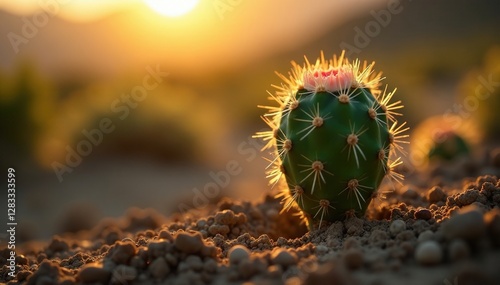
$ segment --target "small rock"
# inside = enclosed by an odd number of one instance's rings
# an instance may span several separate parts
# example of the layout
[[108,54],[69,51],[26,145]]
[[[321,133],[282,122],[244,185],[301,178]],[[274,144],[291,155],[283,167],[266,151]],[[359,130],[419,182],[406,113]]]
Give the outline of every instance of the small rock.
[[471,205],[467,207],[461,209],[454,215],[448,220],[442,224],[443,233],[448,240],[455,238],[461,238],[470,240],[473,239],[478,238],[485,234],[486,230],[486,226],[484,222],[482,214],[477,207]]
[[326,254],[329,250],[328,247],[327,247],[323,245],[317,245],[315,249],[316,254],[318,255],[322,255]]
[[230,231],[230,230],[229,226],[226,225],[214,224],[209,227],[208,231],[210,234],[215,236],[217,234],[223,235],[227,235]]
[[427,230],[423,232],[418,236],[417,242],[418,240],[418,243],[421,243],[426,241],[433,240],[435,235],[431,230]]
[[295,253],[289,251],[285,249],[279,248],[276,250],[274,250],[271,256],[271,259],[274,264],[277,264],[286,267],[297,264],[298,259]]
[[357,238],[353,237],[349,237],[346,239],[345,240],[343,245],[344,249],[357,248],[361,247],[360,246],[360,242]]
[[446,195],[442,188],[438,186],[435,186],[429,190],[427,194],[427,198],[429,202],[429,203],[434,204],[440,201],[445,201],[446,199]]
[[232,210],[224,210],[220,212],[217,212],[214,218],[215,222],[216,223],[220,225],[233,225],[237,223],[238,221],[238,219],[235,214]]
[[176,236],[174,244],[180,250],[188,254],[194,254],[200,251],[204,245],[202,239],[201,235],[197,233],[195,234],[191,234],[183,232],[179,232]]
[[406,223],[402,220],[396,220],[391,223],[389,230],[392,236],[395,236],[401,232],[405,230],[406,230]]
[[200,252],[202,256],[206,257],[210,257],[215,258],[218,254],[220,250],[219,248],[213,245],[208,244],[203,246],[201,252]]
[[158,257],[164,256],[167,252],[167,246],[169,243],[165,241],[151,241],[148,246],[148,248],[147,252],[151,261],[157,258]]
[[26,270],[22,270],[18,272],[16,276],[17,280],[17,281],[22,282],[26,280],[32,273],[30,271]]
[[63,240],[57,236],[55,236],[52,240],[48,247],[52,252],[64,252],[69,250],[69,245]]
[[130,263],[131,266],[136,268],[139,269],[143,269],[145,267],[146,263],[142,258],[138,256],[135,256],[131,258]]
[[105,269],[101,267],[101,265],[95,263],[91,263],[83,266],[80,270],[77,276],[78,279],[83,283],[97,283],[99,282],[104,284],[108,283],[108,281],[111,275],[111,272],[106,270]]
[[459,261],[457,260],[468,258],[470,255],[470,250],[468,245],[464,240],[460,239],[453,239],[449,244],[448,255],[449,253],[449,259],[452,261]]
[[415,256],[416,260],[419,264],[426,265],[433,265],[438,264],[441,262],[442,258],[442,250],[439,244],[435,241],[426,241],[417,246],[415,253]]
[[248,259],[250,255],[250,251],[245,247],[241,245],[236,245],[231,248],[228,253],[229,261],[232,264],[237,264],[244,260]]
[[237,265],[239,275],[244,279],[248,279],[253,276],[256,272],[257,271],[254,265],[254,263],[247,259],[243,260]]
[[420,209],[416,211],[415,214],[414,213],[416,219],[428,220],[432,218],[432,214],[430,210],[426,209]]
[[462,193],[455,199],[456,204],[461,207],[469,205],[476,201],[479,196],[479,191],[475,189],[469,189]]
[[195,271],[197,271],[201,270],[203,266],[203,262],[201,258],[199,256],[195,255],[191,255],[186,258],[185,262],[189,268]]
[[112,248],[111,260],[117,264],[127,264],[130,259],[136,254],[137,249],[134,243],[130,241],[120,241],[115,244],[113,250]]
[[148,270],[152,277],[156,279],[162,279],[166,277],[170,271],[170,270],[164,258],[160,256],[160,258],[155,259],[149,266]]
[[172,242],[173,241],[173,237],[172,236],[169,232],[170,231],[165,230],[161,230],[159,233],[159,236],[157,236],[161,239],[164,239]]
[[208,272],[209,273],[213,273],[217,271],[217,262],[213,259],[206,259],[203,266],[204,271]]
[[343,259],[345,264],[347,268],[352,269],[356,269],[360,268],[363,264],[364,262],[364,258],[363,254],[361,250],[356,248],[352,248],[350,249],[345,251]]

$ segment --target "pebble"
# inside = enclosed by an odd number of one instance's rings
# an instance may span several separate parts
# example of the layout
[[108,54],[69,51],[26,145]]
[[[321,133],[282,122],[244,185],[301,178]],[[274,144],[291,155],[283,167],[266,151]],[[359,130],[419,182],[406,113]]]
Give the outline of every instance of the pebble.
[[33,273],[27,270],[22,270],[17,273],[16,277],[19,282],[22,282],[28,278],[28,277]]
[[431,219],[432,218],[432,214],[430,210],[426,209],[420,209],[416,211],[414,215],[416,219],[427,220]]
[[170,271],[170,270],[164,258],[160,256],[160,258],[155,259],[149,266],[148,270],[151,275],[152,276],[156,279],[162,279],[167,276]]
[[236,245],[231,248],[228,253],[229,260],[230,264],[237,264],[245,260],[249,259],[250,253],[250,251],[244,246],[240,245]]
[[486,231],[486,226],[484,222],[482,214],[477,207],[473,206],[469,206],[461,209],[454,215],[448,220],[442,224],[443,233],[448,240],[456,238],[468,239],[469,240],[481,237]]
[[83,266],[80,270],[78,274],[78,279],[83,283],[100,283],[107,284],[112,272],[107,271],[98,264],[94,263],[90,263]]
[[64,252],[69,250],[69,247],[67,243],[63,240],[56,236],[52,239],[52,240],[48,247],[48,249],[49,249],[54,252]]
[[360,247],[360,242],[357,238],[353,237],[349,237],[346,239],[345,240],[343,245],[344,249],[356,248]]
[[179,232],[176,236],[174,243],[176,247],[177,248],[183,252],[189,254],[194,254],[200,251],[204,245],[200,234],[191,234],[183,232]]
[[163,256],[167,253],[167,245],[169,245],[169,243],[165,241],[151,241],[148,246],[148,248],[147,252],[151,260],[153,260],[158,257]]
[[188,266],[191,269],[197,271],[201,270],[203,267],[203,262],[201,258],[199,256],[195,255],[191,255],[186,258],[185,262]]
[[161,230],[159,233],[159,236],[157,236],[161,239],[164,239],[172,242],[173,241],[173,237],[172,236],[169,232],[170,231],[165,230]]
[[352,248],[347,250],[344,252],[344,257],[343,257],[346,267],[350,269],[357,269],[361,267],[363,265],[364,261],[364,256],[361,250],[356,248]]
[[417,246],[415,253],[415,257],[417,262],[422,265],[433,265],[438,264],[441,262],[442,258],[442,250],[439,244],[435,241],[426,241]]
[[237,223],[238,221],[238,219],[235,214],[232,210],[224,210],[220,212],[217,212],[214,218],[215,222],[216,223],[222,225],[233,225]]
[[215,236],[216,234],[227,235],[230,231],[230,230],[229,226],[225,225],[215,224],[213,225],[211,225],[208,230],[208,233]]
[[455,199],[455,201],[457,205],[462,207],[468,205],[469,205],[476,201],[479,196],[479,191],[475,189],[469,189],[462,193]]
[[113,252],[112,250],[111,260],[117,264],[127,264],[130,259],[136,254],[136,249],[137,249],[134,243],[130,241],[120,241],[115,244],[114,247]]
[[324,255],[325,254],[329,251],[328,247],[327,247],[323,245],[317,245],[315,250],[316,254],[320,255]]
[[427,193],[427,198],[430,204],[434,204],[440,201],[445,201],[446,199],[446,195],[442,188],[438,186],[433,186]]
[[244,279],[248,279],[253,276],[256,272],[257,271],[254,265],[250,260],[246,259],[244,260],[242,260],[238,265],[238,272],[240,276]]
[[271,259],[274,264],[277,264],[286,267],[297,264],[298,259],[296,254],[287,250],[282,248],[278,248],[277,250],[274,250],[271,256]]
[[464,240],[460,239],[453,239],[449,244],[448,252],[448,256],[451,261],[457,261],[459,260],[468,258],[470,255],[470,250],[468,245]]
[[418,243],[421,243],[426,241],[433,240],[435,235],[431,230],[427,230],[423,232],[418,236],[417,242],[418,240]]
[[395,236],[401,232],[405,230],[406,230],[406,223],[402,220],[396,220],[391,223],[389,230],[392,236]]

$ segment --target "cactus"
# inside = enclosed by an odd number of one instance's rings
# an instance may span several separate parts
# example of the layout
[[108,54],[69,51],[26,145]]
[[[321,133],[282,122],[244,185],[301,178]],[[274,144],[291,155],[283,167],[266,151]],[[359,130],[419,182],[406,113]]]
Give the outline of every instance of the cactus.
[[482,136],[478,130],[478,126],[471,120],[465,120],[456,115],[448,114],[445,116],[433,116],[428,118],[419,124],[413,132],[410,147],[410,156],[414,166],[421,170],[426,169],[430,162],[438,162],[453,161],[460,157],[466,156],[470,155],[474,145],[478,143]]
[[400,182],[404,177],[393,169],[402,162],[398,154],[404,151],[401,145],[409,135],[403,134],[409,129],[404,124],[398,124],[396,117],[402,115],[397,111],[402,108],[401,101],[391,102],[394,92],[380,91],[381,73],[373,73],[374,62],[370,64],[356,60],[351,63],[342,53],[339,57],[335,56],[330,60],[326,60],[322,51],[321,56],[313,65],[305,58],[305,64],[301,66],[292,61],[293,68],[288,77],[276,73],[285,83],[280,86],[274,86],[277,90],[274,94],[270,93],[270,99],[278,103],[278,106],[259,106],[269,111],[261,118],[272,130],[259,132],[255,136],[268,142],[263,149],[270,149],[273,156],[269,161],[268,177],[273,187],[284,177],[287,185],[278,195],[283,198],[284,211],[294,207],[299,209],[312,229],[316,224],[320,227],[323,222],[340,220],[350,215],[362,216],[385,176]]

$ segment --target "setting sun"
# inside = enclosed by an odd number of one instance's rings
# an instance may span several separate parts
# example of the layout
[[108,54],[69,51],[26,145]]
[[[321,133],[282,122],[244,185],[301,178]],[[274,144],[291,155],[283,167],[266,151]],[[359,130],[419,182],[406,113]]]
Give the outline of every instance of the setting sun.
[[158,13],[167,16],[172,17],[176,17],[184,15],[194,9],[197,4],[198,4],[199,0],[145,0],[146,4],[152,9]]

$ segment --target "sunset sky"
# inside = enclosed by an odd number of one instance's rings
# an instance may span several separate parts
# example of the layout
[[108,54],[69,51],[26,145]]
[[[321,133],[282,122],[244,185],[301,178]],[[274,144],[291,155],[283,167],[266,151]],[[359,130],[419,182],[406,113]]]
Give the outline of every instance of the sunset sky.
[[190,12],[178,17],[168,17],[154,11],[142,0],[108,1],[90,0],[23,0],[21,1],[3,1],[0,5],[0,10],[13,14],[16,18],[6,17],[0,20],[0,33],[7,34],[11,32],[21,35],[23,24],[22,16],[31,21],[35,15],[46,10],[53,11],[47,25],[39,29],[36,36],[27,43],[19,46],[19,52],[15,53],[9,41],[1,41],[0,46],[0,67],[10,69],[15,63],[17,58],[28,57],[36,59],[43,70],[52,71],[75,66],[81,69],[111,74],[153,62],[163,62],[182,72],[198,73],[200,65],[222,68],[251,62],[271,56],[277,53],[295,49],[322,35],[333,26],[338,25],[357,14],[369,11],[385,1],[379,0],[368,3],[364,0],[350,1],[316,1],[314,5],[299,0],[287,1],[229,1],[225,0],[199,1]]

